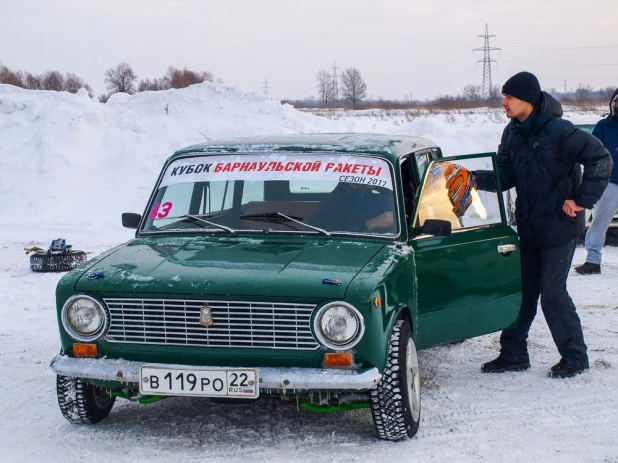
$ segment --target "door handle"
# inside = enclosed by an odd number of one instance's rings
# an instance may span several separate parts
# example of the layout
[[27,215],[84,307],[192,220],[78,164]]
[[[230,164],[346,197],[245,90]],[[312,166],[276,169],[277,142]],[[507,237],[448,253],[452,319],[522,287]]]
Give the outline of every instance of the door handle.
[[516,250],[517,248],[518,247],[514,244],[508,244],[504,245],[500,245],[497,247],[497,251],[501,254],[505,254],[510,253]]

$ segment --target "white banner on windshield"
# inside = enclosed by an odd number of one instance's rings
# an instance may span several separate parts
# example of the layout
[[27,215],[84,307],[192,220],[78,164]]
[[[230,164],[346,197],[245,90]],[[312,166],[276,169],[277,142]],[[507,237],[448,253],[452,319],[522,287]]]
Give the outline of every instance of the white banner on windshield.
[[165,171],[160,187],[181,183],[236,180],[251,181],[286,180],[321,181],[334,181],[378,186],[393,190],[392,178],[388,162],[382,159],[368,156],[326,155],[307,154],[303,155],[278,154],[269,155],[257,154],[214,156],[199,156],[179,159],[171,163]]

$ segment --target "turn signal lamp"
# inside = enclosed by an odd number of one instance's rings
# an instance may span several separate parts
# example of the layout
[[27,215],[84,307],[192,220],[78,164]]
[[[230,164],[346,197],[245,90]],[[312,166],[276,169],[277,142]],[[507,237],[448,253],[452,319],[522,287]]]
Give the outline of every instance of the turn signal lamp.
[[382,306],[382,301],[381,297],[378,296],[374,298],[374,303],[376,308],[381,308]]
[[352,367],[352,355],[348,353],[325,353],[324,359],[324,363],[326,367]]
[[73,346],[73,354],[77,357],[96,357],[97,353],[97,348],[96,344],[82,344],[75,343]]

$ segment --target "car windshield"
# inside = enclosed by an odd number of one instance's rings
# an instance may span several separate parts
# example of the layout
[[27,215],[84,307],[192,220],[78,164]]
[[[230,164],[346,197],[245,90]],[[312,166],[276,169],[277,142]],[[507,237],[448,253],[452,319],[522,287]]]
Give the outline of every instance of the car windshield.
[[142,229],[145,233],[182,232],[213,232],[233,235],[240,232],[273,232],[312,233],[327,236],[334,234],[362,234],[388,236],[398,236],[399,228],[391,165],[383,159],[372,156],[294,153],[279,154],[251,154],[200,156],[194,155],[176,159],[168,165],[159,183]]

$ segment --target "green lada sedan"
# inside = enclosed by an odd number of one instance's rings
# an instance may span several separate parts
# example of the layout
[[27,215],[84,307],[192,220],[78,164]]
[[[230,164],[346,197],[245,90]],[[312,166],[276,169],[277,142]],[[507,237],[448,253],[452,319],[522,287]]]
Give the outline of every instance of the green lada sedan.
[[117,397],[147,404],[170,396],[206,397],[219,403],[295,397],[302,408],[314,411],[335,411],[369,407],[380,439],[397,440],[413,436],[418,429],[422,405],[417,351],[513,327],[517,322],[521,297],[518,239],[507,223],[502,194],[475,189],[474,170],[496,171],[494,153],[443,158],[440,149],[428,139],[393,135],[319,134],[237,140],[196,145],[177,151],[165,163],[143,214],[123,213],[123,226],[136,229],[135,238],[81,265],[60,280],[56,292],[61,351],[50,364],[57,377],[57,396],[62,415],[74,423],[95,423],[108,416]]

